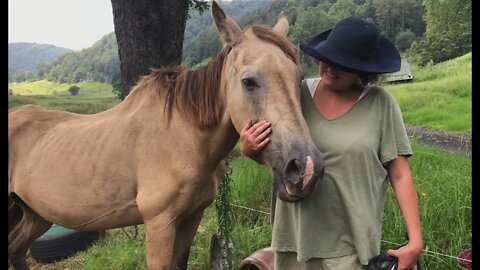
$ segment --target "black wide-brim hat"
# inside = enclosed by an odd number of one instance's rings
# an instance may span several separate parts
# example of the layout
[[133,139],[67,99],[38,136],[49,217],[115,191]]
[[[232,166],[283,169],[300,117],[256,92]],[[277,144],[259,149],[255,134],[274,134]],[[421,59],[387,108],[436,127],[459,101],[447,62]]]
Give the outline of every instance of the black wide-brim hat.
[[321,33],[305,43],[300,43],[300,48],[307,54],[319,60],[339,67],[344,70],[356,73],[369,73],[378,74],[395,72],[400,70],[401,64],[400,55],[394,44],[380,34],[378,29],[374,24],[355,16],[350,16],[341,20],[331,29]]

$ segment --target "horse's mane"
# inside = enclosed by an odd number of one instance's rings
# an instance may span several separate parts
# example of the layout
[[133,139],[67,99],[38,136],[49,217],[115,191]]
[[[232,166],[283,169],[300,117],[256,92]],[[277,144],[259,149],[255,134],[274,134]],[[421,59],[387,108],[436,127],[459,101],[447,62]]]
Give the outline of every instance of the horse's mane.
[[[169,120],[174,106],[180,109],[179,110],[187,119],[195,122],[199,128],[207,128],[218,123],[223,108],[217,104],[219,93],[221,78],[221,74],[225,59],[232,47],[227,45],[212,61],[194,70],[189,70],[182,66],[170,66],[157,69],[153,69],[151,74],[142,78],[139,83],[153,80],[162,85],[167,92],[164,109]],[[256,36],[281,48],[294,63],[298,65],[298,60],[295,48],[287,39],[275,33],[270,26],[255,24],[250,27]]]

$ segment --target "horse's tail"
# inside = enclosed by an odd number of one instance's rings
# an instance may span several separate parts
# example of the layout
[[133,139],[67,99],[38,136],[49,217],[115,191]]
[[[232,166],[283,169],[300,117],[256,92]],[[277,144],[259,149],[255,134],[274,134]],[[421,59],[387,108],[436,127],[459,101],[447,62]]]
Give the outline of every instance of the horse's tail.
[[30,209],[26,203],[17,195],[13,192],[9,192],[8,197],[8,258],[9,264],[15,269],[29,269],[26,260],[26,252],[33,242],[42,234],[49,229],[52,224],[43,219]]
[[10,193],[8,196],[8,229],[9,235],[16,226],[21,220],[23,216],[23,211],[18,202],[21,199],[14,193]]

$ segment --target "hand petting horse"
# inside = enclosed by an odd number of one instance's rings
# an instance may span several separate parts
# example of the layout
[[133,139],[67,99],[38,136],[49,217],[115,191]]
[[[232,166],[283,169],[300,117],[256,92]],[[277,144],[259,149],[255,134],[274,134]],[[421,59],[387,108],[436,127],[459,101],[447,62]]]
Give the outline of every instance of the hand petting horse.
[[214,200],[218,185],[224,174],[223,160],[233,148],[245,123],[250,120],[267,119],[275,129],[270,136],[271,140],[262,153],[260,159],[272,172],[276,195],[283,200],[294,203],[308,196],[316,187],[323,173],[323,159],[311,138],[300,108],[300,87],[301,75],[295,49],[286,38],[289,23],[283,14],[274,27],[254,25],[244,31],[213,1],[212,14],[224,45],[223,50],[209,63],[195,70],[176,67],[153,70],[151,74],[140,79],[127,98],[112,109],[92,115],[84,115],[46,109],[33,105],[20,106],[9,110],[9,128],[8,184],[9,207],[8,212],[9,262],[16,269],[28,269],[25,258],[28,247],[54,223],[77,230],[104,230],[144,223],[146,232],[146,253],[148,269],[186,269],[191,245],[204,211]]

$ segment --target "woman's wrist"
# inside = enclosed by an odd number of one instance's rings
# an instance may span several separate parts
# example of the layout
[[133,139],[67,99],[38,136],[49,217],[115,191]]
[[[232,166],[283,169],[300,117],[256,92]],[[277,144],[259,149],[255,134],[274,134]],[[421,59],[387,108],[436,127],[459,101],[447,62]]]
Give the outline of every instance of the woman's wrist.
[[416,253],[420,254],[422,250],[423,246],[422,240],[410,239],[408,242],[407,246],[413,251]]

